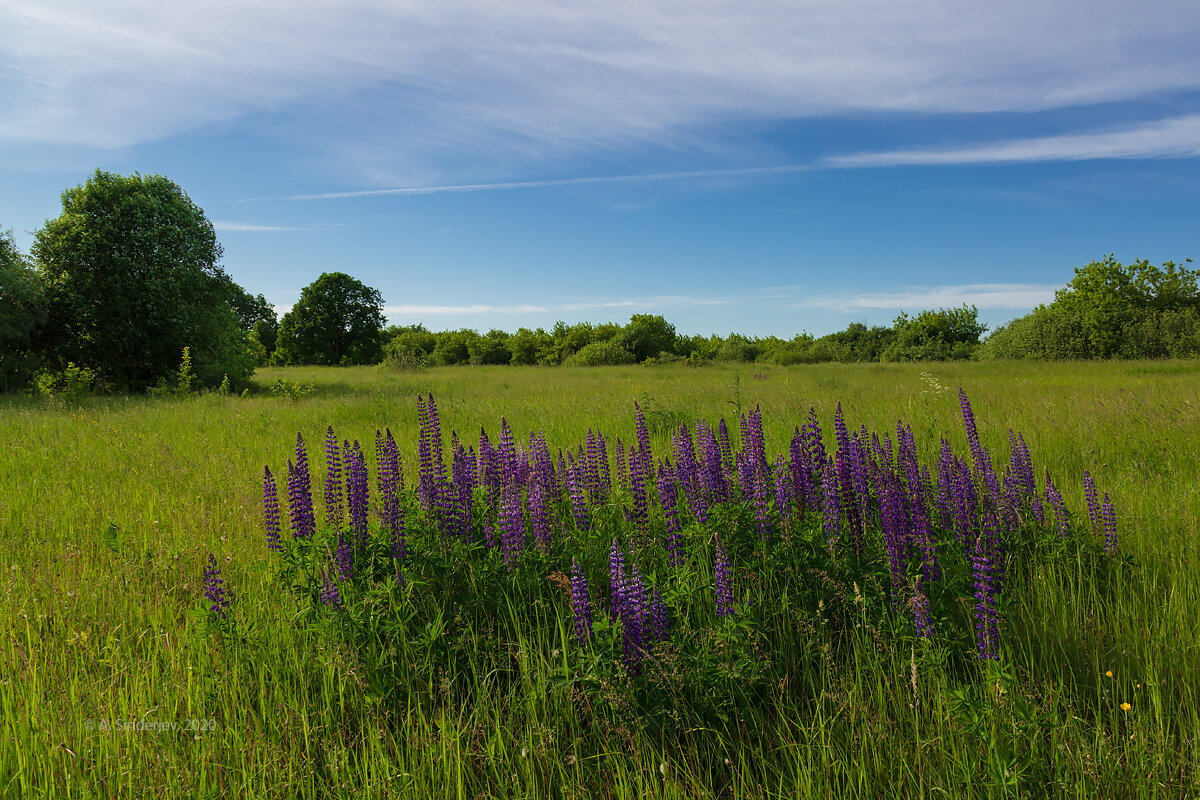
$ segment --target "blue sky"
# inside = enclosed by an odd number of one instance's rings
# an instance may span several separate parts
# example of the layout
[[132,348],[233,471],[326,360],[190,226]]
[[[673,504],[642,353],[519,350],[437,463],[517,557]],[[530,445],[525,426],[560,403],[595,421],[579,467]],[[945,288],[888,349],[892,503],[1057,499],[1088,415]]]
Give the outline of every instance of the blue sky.
[[152,2],[0,0],[0,222],[28,250],[34,231],[61,211],[59,194],[97,169],[164,174],[182,186],[218,228],[226,270],[252,293],[262,292],[283,313],[321,271],[346,271],[382,292],[390,322],[435,328],[550,327],[556,320],[625,321],[633,313],[662,313],[684,333],[823,334],[855,322],[886,325],[900,312],[972,302],[992,327],[1024,313],[1071,279],[1073,268],[1112,252],[1122,261],[1200,258],[1200,6],[1192,2],[849,0],[786,2],[484,2]]

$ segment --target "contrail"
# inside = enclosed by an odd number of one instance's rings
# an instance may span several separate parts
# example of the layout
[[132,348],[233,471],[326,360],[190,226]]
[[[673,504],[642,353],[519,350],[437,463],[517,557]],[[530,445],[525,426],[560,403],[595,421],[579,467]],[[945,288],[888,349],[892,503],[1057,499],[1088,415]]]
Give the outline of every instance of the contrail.
[[808,171],[814,168],[806,165],[781,165],[776,166],[704,170],[662,173],[585,177],[547,180],[395,188],[296,195],[285,197],[290,200],[311,200],[385,196],[410,196],[449,193],[511,190],[585,184],[623,183],[718,177],[796,173]]

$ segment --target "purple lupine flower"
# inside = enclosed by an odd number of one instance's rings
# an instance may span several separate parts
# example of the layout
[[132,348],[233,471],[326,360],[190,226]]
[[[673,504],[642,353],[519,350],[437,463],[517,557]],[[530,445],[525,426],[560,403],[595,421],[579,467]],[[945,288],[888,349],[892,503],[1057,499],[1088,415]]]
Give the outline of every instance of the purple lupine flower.
[[282,551],[280,513],[277,489],[275,480],[268,467],[265,466],[263,490],[264,494],[264,509],[267,543],[268,549],[272,551]]
[[204,575],[204,591],[205,597],[210,603],[209,612],[218,615],[225,620],[227,610],[232,600],[232,596],[227,589],[215,555],[210,552],[207,559]]
[[728,427],[724,418],[719,419],[717,435],[722,466],[724,474],[731,474],[734,466],[733,453],[731,445]]
[[970,448],[978,469],[982,474],[990,465],[990,459],[986,458],[978,436],[975,418],[968,398],[961,385],[958,389],[960,404]]
[[[700,419],[697,423],[697,440],[702,450],[703,456],[703,468],[700,474],[703,490],[709,505],[723,502],[728,499],[728,490],[725,478],[721,450],[716,436],[704,421]],[[700,522],[706,522],[704,517]]]
[[989,507],[983,515],[982,530],[975,543],[971,557],[974,579],[976,605],[975,609],[977,649],[979,658],[986,660],[999,660],[999,641],[997,599],[999,595],[998,534],[999,522]]
[[600,487],[599,462],[599,442],[593,430],[589,427],[586,438],[587,472],[587,492],[590,500],[594,503],[600,500],[601,496]]
[[654,640],[658,642],[667,641],[669,637],[669,616],[667,607],[664,601],[659,587],[655,586],[651,601],[651,614]]
[[503,477],[503,484],[507,486],[521,486],[518,462],[518,455],[514,437],[512,431],[505,418],[501,417],[501,432],[498,450],[498,455]]
[[615,451],[616,482],[618,487],[623,490],[628,490],[629,484],[629,478],[624,447],[619,437],[615,439]]
[[800,429],[806,438],[810,452],[810,461],[814,470],[814,487],[823,476],[820,474],[828,460],[824,444],[822,431],[814,408],[810,406],[809,415],[809,421]]
[[544,553],[549,553],[552,535],[550,514],[546,494],[546,489],[544,483],[540,481],[531,481],[528,496],[528,502],[531,528],[537,546]]
[[752,474],[749,489],[754,510],[756,534],[760,541],[766,541],[770,538],[771,528],[770,512],[771,476],[760,467],[754,467]]
[[918,637],[925,639],[932,638],[934,631],[929,599],[919,578],[914,584],[909,602],[913,616],[914,624]]
[[856,465],[856,449],[848,445],[846,449],[839,448],[834,457],[834,469],[837,475],[837,484],[841,493],[840,506],[846,518],[851,548],[856,556],[861,557],[863,545],[863,524],[859,515],[860,504],[856,492],[855,470],[859,468]]
[[888,558],[891,583],[891,596],[893,609],[898,607],[901,594],[908,586],[906,565],[910,547],[908,526],[906,525],[902,494],[899,486],[899,482],[893,473],[886,472],[879,487],[880,521]]
[[306,448],[302,435],[298,431],[296,446],[296,459],[293,483],[293,470],[289,469],[288,484],[288,496],[292,533],[295,538],[311,539],[315,532],[316,527],[312,496],[310,472]]
[[767,459],[764,439],[762,431],[762,420],[760,408],[757,406],[742,418],[741,424],[742,452],[749,457],[753,470],[761,470],[770,478],[770,465]]
[[593,622],[592,611],[587,582],[584,572],[577,560],[573,560],[571,576],[572,606],[576,633],[578,641],[581,645],[585,645],[593,637]]
[[956,467],[953,488],[955,523],[955,533],[957,541],[965,547],[974,542],[977,537],[978,496],[969,466],[964,459],[955,458]]
[[730,563],[718,537],[714,536],[715,540],[714,567],[714,583],[716,599],[716,607],[718,618],[729,617],[733,612],[732,577],[732,572]]
[[[653,463],[650,445],[649,435],[644,416],[640,407],[635,401],[635,430],[637,442],[637,457],[640,462],[643,479],[651,474]],[[630,463],[631,471],[633,466],[632,459]]]
[[364,457],[357,439],[347,451],[348,455],[348,502],[352,529],[354,533],[357,546],[365,548],[368,538],[368,475]]
[[616,538],[614,538],[611,545],[609,562],[610,570],[610,616],[614,621],[619,618],[624,602],[625,566],[625,559],[624,554]]
[[382,524],[388,536],[393,560],[406,557],[406,547],[403,512],[398,496],[402,485],[402,477],[397,446],[389,429],[385,429],[385,435],[379,455],[378,478],[380,494],[382,501]]
[[332,609],[338,608],[341,602],[340,597],[340,593],[337,584],[331,577],[327,568],[322,571],[322,586],[320,598],[323,604]]
[[685,560],[682,551],[682,538],[680,533],[681,529],[678,516],[676,481],[669,460],[659,466],[657,476],[658,493],[665,520],[666,534],[666,546],[669,564],[673,567],[681,565]]
[[936,550],[929,510],[925,501],[925,488],[929,482],[929,474],[927,468],[921,467],[918,481],[909,485],[909,523],[911,527],[910,539],[921,554],[922,573],[926,582],[931,583],[941,579],[942,573]]
[[941,529],[952,530],[954,523],[954,484],[957,473],[957,463],[947,440],[942,436],[938,465],[938,475],[936,501],[938,512],[937,524]]
[[1117,527],[1115,509],[1109,498],[1108,494],[1104,492],[1101,516],[1105,539],[1105,551],[1114,555],[1117,551]]
[[324,490],[324,495],[326,515],[326,524],[335,529],[339,529],[342,524],[344,511],[342,501],[342,468],[340,456],[338,439],[330,424],[327,428],[325,443],[326,465],[326,478]]
[[607,498],[611,493],[611,484],[610,467],[607,452],[607,446],[605,437],[598,430],[597,435],[598,450],[597,455],[598,475],[601,499]]
[[624,604],[621,615],[623,634],[623,654],[626,667],[631,674],[639,674],[641,662],[649,649],[650,643],[646,637],[650,613],[648,593],[637,563],[631,561],[623,596]]
[[639,450],[635,450],[631,445],[629,457],[630,491],[633,502],[633,521],[637,530],[640,544],[644,544],[644,540],[648,523],[647,490],[646,481],[649,476]]
[[583,483],[583,466],[574,460],[573,456],[568,452],[567,457],[566,470],[567,490],[577,531],[586,533],[590,528],[590,521]]
[[840,541],[840,495],[837,472],[832,463],[828,463],[823,470],[822,484],[824,517],[823,522],[823,529],[831,554],[836,557]]
[[1045,476],[1045,496],[1052,509],[1055,519],[1060,538],[1065,539],[1069,537],[1070,531],[1069,516],[1062,495],[1053,482],[1047,469]]
[[1083,474],[1083,482],[1085,497],[1087,504],[1090,520],[1093,532],[1099,535],[1103,529],[1103,525],[1101,516],[1102,511],[1095,484],[1093,479],[1089,472],[1085,470]]
[[348,581],[352,579],[353,575],[353,556],[351,542],[339,531],[335,559],[338,579],[342,581]]
[[[807,446],[806,433],[796,426],[789,446],[790,464],[790,478],[791,482],[789,494],[795,505],[795,515],[798,521],[803,519],[809,511],[819,507],[814,490],[814,475],[811,459],[811,453]],[[777,494],[781,493],[778,486]]]
[[777,454],[773,472],[775,479],[775,490],[774,494],[777,512],[780,520],[781,527],[785,526],[786,522],[791,518],[791,511],[794,499],[794,489],[795,485],[792,479],[792,473],[782,453]]
[[502,502],[501,533],[501,539],[504,561],[510,571],[514,569],[519,558],[525,547],[525,535],[524,516],[522,507],[520,490],[515,485],[506,488]]

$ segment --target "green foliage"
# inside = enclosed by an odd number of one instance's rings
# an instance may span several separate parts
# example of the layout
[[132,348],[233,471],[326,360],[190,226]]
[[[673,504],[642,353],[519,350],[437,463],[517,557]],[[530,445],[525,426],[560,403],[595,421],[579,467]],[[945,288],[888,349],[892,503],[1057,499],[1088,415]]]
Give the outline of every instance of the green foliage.
[[633,353],[627,350],[614,340],[603,340],[588,344],[565,360],[564,364],[570,366],[611,366],[634,363],[636,359]]
[[[186,395],[192,393],[196,381],[196,377],[192,367],[192,361],[189,347],[185,346],[183,349],[180,365],[177,375],[176,393],[180,395]],[[223,382],[227,380],[227,376],[223,376]]]
[[380,293],[345,273],[324,273],[302,290],[300,299],[280,322],[274,360],[282,364],[349,365],[378,363],[382,356],[382,340],[385,321],[382,312],[383,301]]
[[513,358],[509,345],[509,334],[493,328],[484,336],[479,337],[468,343],[469,363],[476,365],[499,365],[511,363]]
[[640,362],[663,353],[672,354],[676,352],[677,338],[675,326],[664,319],[661,315],[636,314],[631,317],[630,321],[616,337],[616,342],[622,347],[633,354],[636,361]]
[[554,340],[550,334],[540,327],[534,330],[522,327],[509,337],[508,346],[512,354],[512,363],[519,365],[529,365],[545,363],[552,357]]
[[964,305],[958,308],[953,308],[923,311],[913,319],[903,312],[894,320],[895,338],[882,353],[882,359],[890,361],[914,361],[961,360],[970,358],[987,326],[979,322],[977,307]]
[[62,192],[63,213],[38,230],[32,251],[42,271],[50,313],[45,342],[47,358],[58,366],[71,362],[93,370],[117,387],[136,391],[172,378],[183,346],[192,346],[198,378],[206,385],[214,385],[226,373],[236,382],[247,379],[253,367],[245,331],[232,309],[233,285],[217,263],[222,253],[211,224],[181,188],[163,176],[124,176],[99,170],[84,184]]
[[1182,358],[1200,356],[1200,291],[1196,285],[1200,272],[1167,262],[1158,268],[1143,260],[1124,266],[1112,255],[1078,268],[1071,283],[1056,293],[1055,301],[997,329],[979,348],[978,357],[988,359]]
[[41,369],[35,378],[37,392],[44,397],[57,398],[77,399],[104,391],[106,388],[99,374],[93,370],[68,362],[62,369],[56,370]]
[[269,392],[273,397],[284,398],[294,401],[302,399],[311,395],[316,391],[313,385],[280,378],[275,383],[270,386]]
[[0,231],[0,392],[20,390],[33,375],[41,360],[37,352],[37,340],[40,331],[47,321],[47,311],[44,293],[36,272],[17,248],[11,231]]
[[[263,376],[317,385],[318,393],[298,403],[263,392],[236,403],[214,395],[185,403],[101,396],[63,407],[0,397],[0,484],[11,488],[0,502],[8,581],[0,623],[7,733],[0,741],[11,796],[352,797],[734,797],[1192,798],[1200,788],[1195,730],[1200,730],[1200,653],[1192,646],[1200,601],[1199,464],[1185,444],[1200,439],[1195,362],[955,363],[936,365],[866,364],[769,371],[769,380],[752,380],[743,366],[743,404],[763,406],[768,452],[782,451],[812,404],[827,433],[838,398],[853,423],[881,430],[910,419],[923,445],[947,431],[955,450],[965,448],[955,394],[920,395],[922,369],[980,399],[982,443],[999,457],[1010,425],[1032,444],[1037,474],[1048,465],[1072,509],[1083,509],[1077,476],[1088,467],[1117,501],[1131,561],[1105,573],[1072,563],[1014,575],[1004,670],[976,669],[936,648],[889,643],[886,601],[866,586],[862,605],[836,574],[789,573],[787,558],[805,564],[810,542],[797,533],[776,562],[761,561],[737,514],[713,522],[740,529],[732,543],[736,600],[746,599],[746,613],[693,639],[709,603],[704,536],[688,526],[689,576],[666,592],[675,636],[637,681],[601,680],[606,664],[573,643],[567,599],[531,553],[528,580],[513,581],[511,618],[460,601],[473,574],[490,597],[503,576],[490,566],[440,573],[462,550],[441,557],[427,531],[413,535],[414,578],[396,596],[364,593],[330,618],[283,589],[263,540],[261,494],[264,462],[277,476],[285,539],[290,539],[284,474],[296,431],[304,431],[320,513],[325,424],[364,444],[371,467],[374,430],[392,426],[411,486],[416,476],[415,394],[431,390],[442,401],[443,431],[457,430],[466,444],[505,413],[518,441],[543,428],[552,451],[572,446],[589,425],[634,442],[626,401],[643,390],[689,421],[726,415],[734,366],[588,369],[441,368],[399,377],[370,368],[272,367]],[[197,619],[205,550],[216,552],[237,602],[220,632]],[[216,718],[216,734],[89,733],[87,720],[126,718],[180,722],[190,717]],[[368,675],[394,642],[394,664],[410,664],[414,680],[398,689],[413,700],[398,710]],[[599,621],[609,598],[601,554],[583,553]],[[373,620],[383,636],[360,651],[346,645]],[[712,713],[710,723],[670,735],[672,723]],[[341,625],[352,609],[371,613],[342,640]],[[656,453],[670,452],[670,427],[650,437]],[[797,580],[815,588],[804,595],[779,590]],[[457,673],[436,667],[447,662],[481,667]],[[403,631],[386,626],[412,613]],[[379,498],[371,481],[372,520]]]

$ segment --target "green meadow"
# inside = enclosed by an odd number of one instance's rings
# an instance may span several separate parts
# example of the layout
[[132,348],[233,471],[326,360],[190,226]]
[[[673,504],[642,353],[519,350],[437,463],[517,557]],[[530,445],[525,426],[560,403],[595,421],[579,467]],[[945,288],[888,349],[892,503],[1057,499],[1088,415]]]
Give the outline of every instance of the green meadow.
[[[797,366],[449,367],[400,372],[369,368],[262,368],[249,396],[0,398],[0,604],[0,795],[7,797],[474,797],[1200,798],[1200,362],[862,364]],[[481,426],[495,442],[503,416],[521,444],[541,430],[552,453],[579,445],[589,428],[634,443],[634,402],[642,407],[655,455],[670,453],[670,433],[680,425],[726,418],[736,436],[739,415],[760,407],[768,456],[786,452],[794,430],[814,408],[831,452],[834,410],[839,401],[850,429],[895,433],[897,420],[912,426],[922,463],[936,463],[941,436],[960,454],[968,452],[957,387],[971,398],[982,441],[1000,467],[1007,463],[1009,427],[1028,442],[1038,483],[1049,469],[1073,515],[1076,537],[1089,537],[1081,477],[1087,469],[1117,509],[1119,554],[1104,558],[1075,553],[1044,560],[1014,558],[1002,608],[1000,662],[986,665],[948,643],[918,641],[868,584],[812,578],[805,549],[761,554],[762,571],[735,577],[735,600],[755,610],[714,634],[712,669],[702,680],[681,674],[695,617],[684,621],[657,664],[635,679],[607,667],[572,639],[570,603],[549,573],[560,558],[529,561],[494,619],[481,612],[455,630],[479,647],[456,662],[438,661],[451,627],[410,627],[399,651],[413,656],[402,692],[379,686],[349,637],[280,582],[278,556],[267,550],[263,513],[263,467],[283,477],[299,431],[305,437],[317,487],[326,425],[361,443],[373,468],[375,431],[389,427],[399,446],[407,486],[417,483],[417,395],[436,397],[447,448],[451,431],[475,445]],[[686,532],[696,565],[674,602],[698,610],[711,584],[706,548],[724,518]],[[207,554],[214,553],[233,599],[226,624],[214,624],[203,593]],[[431,603],[419,579],[388,596],[423,621]],[[493,580],[483,567],[459,576],[467,587]],[[761,555],[750,544],[735,571]],[[592,583],[592,603],[606,604],[600,585]],[[588,551],[596,562],[608,545],[602,540]],[[410,546],[424,553],[417,527]]]

